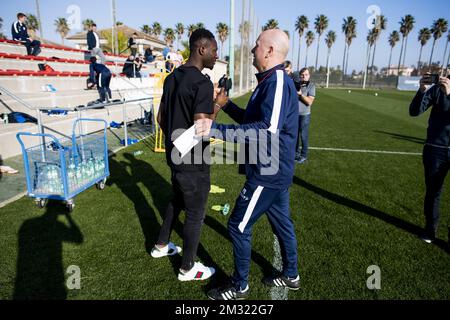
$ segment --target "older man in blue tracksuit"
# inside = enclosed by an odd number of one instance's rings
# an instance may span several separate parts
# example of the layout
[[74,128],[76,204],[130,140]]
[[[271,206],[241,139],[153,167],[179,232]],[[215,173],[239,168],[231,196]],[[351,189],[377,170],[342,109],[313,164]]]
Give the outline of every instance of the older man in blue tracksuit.
[[40,41],[35,40],[31,38],[28,34],[26,23],[27,17],[24,13],[18,13],[17,16],[18,20],[12,24],[12,28],[12,32],[11,30],[13,40],[18,41],[22,43],[26,46],[27,51],[27,55],[38,56],[41,51],[41,45]]
[[212,124],[212,134],[231,142],[244,142],[248,158],[245,163],[247,180],[238,198],[228,224],[229,234],[232,240],[235,266],[231,285],[211,290],[208,294],[209,298],[215,300],[242,300],[247,298],[249,294],[248,278],[251,258],[251,242],[252,226],[266,212],[273,231],[280,243],[283,266],[283,273],[264,280],[265,284],[272,287],[284,287],[297,291],[300,285],[297,261],[297,242],[293,222],[290,215],[289,189],[293,181],[299,114],[297,92],[293,82],[284,70],[283,64],[289,49],[289,39],[282,30],[268,30],[261,34],[253,51],[254,63],[259,72],[256,76],[259,83],[246,109],[241,109],[227,99],[223,89],[216,99],[216,109],[222,109],[239,125]]
[[91,61],[90,68],[90,76],[89,81],[91,85],[97,84],[98,91],[100,96],[100,102],[105,103],[109,102],[109,99],[112,99],[112,95],[110,87],[110,84],[112,76],[111,72],[105,65],[97,63],[97,59],[95,57],[91,57],[90,60]]

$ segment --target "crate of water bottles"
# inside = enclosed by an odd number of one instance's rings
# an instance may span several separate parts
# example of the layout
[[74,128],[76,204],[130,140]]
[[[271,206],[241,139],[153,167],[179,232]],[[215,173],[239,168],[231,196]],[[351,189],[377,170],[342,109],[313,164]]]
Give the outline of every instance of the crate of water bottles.
[[[105,188],[106,180],[109,175],[108,150],[106,135],[107,121],[95,119],[79,119],[74,122],[72,137],[68,139],[58,139],[54,136],[49,134],[41,134],[21,133],[17,134],[17,138],[22,147],[27,186],[29,196],[36,199],[37,205],[43,209],[48,199],[65,201],[71,211],[74,206],[73,198],[78,194],[94,185],[101,190]],[[83,134],[82,129],[84,122],[96,122],[102,125],[103,131],[91,134]],[[25,147],[24,136],[40,138],[41,144],[31,147]],[[78,134],[76,129],[80,129]]]

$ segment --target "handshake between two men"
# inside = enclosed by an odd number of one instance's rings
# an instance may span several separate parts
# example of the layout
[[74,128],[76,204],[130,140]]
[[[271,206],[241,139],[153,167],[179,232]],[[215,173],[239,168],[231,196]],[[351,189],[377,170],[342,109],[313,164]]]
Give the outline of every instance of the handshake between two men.
[[214,121],[219,113],[222,109],[228,102],[230,98],[226,94],[225,88],[215,88],[214,93],[214,113],[207,117],[204,116],[199,118],[196,118],[195,123],[195,129],[197,137],[209,137],[210,133],[213,121]]

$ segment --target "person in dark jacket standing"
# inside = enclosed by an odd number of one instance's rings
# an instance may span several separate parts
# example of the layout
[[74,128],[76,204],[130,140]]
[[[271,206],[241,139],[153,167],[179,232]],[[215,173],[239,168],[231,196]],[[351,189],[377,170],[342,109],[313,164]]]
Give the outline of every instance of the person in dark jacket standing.
[[[420,115],[432,107],[429,120],[429,124],[426,143],[424,147],[423,156],[423,160],[425,175],[426,192],[424,204],[424,213],[426,222],[425,229],[425,234],[422,236],[422,240],[428,243],[432,243],[435,239],[440,215],[439,211],[440,199],[445,179],[450,167],[450,78],[440,77],[437,84],[431,84],[431,74],[426,74],[420,81],[420,88],[412,102],[409,111],[411,116],[415,117]],[[450,246],[450,226],[448,229],[448,240]]]
[[102,64],[105,64],[107,60],[101,49],[100,44],[100,40],[99,36],[97,32],[97,26],[96,24],[92,24],[89,29],[87,36],[88,50],[92,51],[91,52],[91,57],[99,56]]
[[241,109],[229,100],[222,88],[216,99],[217,109],[222,109],[239,125],[228,125],[213,123],[211,134],[217,134],[225,141],[245,144],[247,157],[245,162],[246,182],[236,202],[235,207],[228,223],[228,230],[233,244],[234,268],[231,285],[211,290],[207,296],[213,300],[242,300],[248,298],[250,289],[248,279],[250,269],[252,226],[266,213],[274,233],[280,244],[283,266],[282,274],[264,279],[264,284],[271,287],[279,287],[298,290],[300,286],[297,257],[297,241],[293,222],[290,213],[290,194],[289,189],[293,182],[295,166],[295,149],[298,131],[298,117],[299,113],[297,92],[294,83],[284,70],[284,62],[289,50],[289,38],[283,30],[274,29],[265,31],[260,35],[252,51],[254,58],[253,64],[259,72],[256,76],[259,84],[254,92],[246,109]]
[[112,100],[112,95],[110,85],[112,75],[109,69],[105,65],[97,63],[97,59],[95,57],[91,57],[90,60],[91,61],[90,68],[90,76],[89,81],[92,85],[97,84],[98,91],[100,96],[100,102],[104,103],[108,103],[111,98]]
[[137,46],[136,40],[138,36],[137,33],[133,33],[131,37],[129,39],[128,43],[128,47],[131,51],[131,55],[136,56],[137,54],[138,44]]
[[27,51],[27,55],[39,56],[41,49],[41,45],[40,41],[32,39],[28,34],[26,23],[27,17],[24,13],[18,13],[17,16],[18,21],[14,22],[12,26],[12,39],[19,42],[23,43],[26,47]]

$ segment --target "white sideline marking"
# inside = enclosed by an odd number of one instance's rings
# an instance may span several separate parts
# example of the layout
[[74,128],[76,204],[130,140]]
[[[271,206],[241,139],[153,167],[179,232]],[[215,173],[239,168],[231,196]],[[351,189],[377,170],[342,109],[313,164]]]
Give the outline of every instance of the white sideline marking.
[[312,150],[327,151],[347,152],[362,153],[385,154],[400,155],[406,155],[421,156],[422,154],[423,153],[403,152],[390,151],[370,150],[366,150],[350,149],[330,148],[326,148],[310,147],[308,148]]
[[[278,239],[274,234],[274,241],[273,245],[274,253],[274,259],[273,264],[274,268],[281,272],[283,267],[281,253],[280,245],[279,244]],[[272,301],[273,300],[288,300],[288,293],[289,289],[288,288],[278,287],[273,287],[270,291]]]

